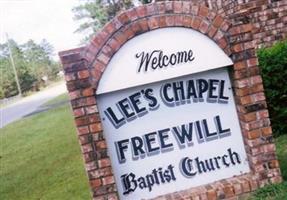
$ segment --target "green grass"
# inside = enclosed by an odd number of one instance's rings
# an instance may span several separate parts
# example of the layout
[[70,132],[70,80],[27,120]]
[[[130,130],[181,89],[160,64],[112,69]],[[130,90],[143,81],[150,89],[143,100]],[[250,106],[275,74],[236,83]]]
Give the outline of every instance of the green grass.
[[[284,180],[287,181],[287,135],[283,135],[279,137],[276,140],[277,155],[279,160],[282,174]],[[287,195],[287,189],[286,191],[286,197]]]
[[287,200],[287,135],[283,135],[275,139],[277,154],[283,178],[284,181],[282,183],[278,184],[269,185],[256,191],[252,196],[250,199],[253,200]]
[[287,183],[285,180],[283,183],[279,184],[274,184],[266,186],[265,187],[260,189],[256,191],[250,199],[251,200],[287,200]]
[[69,94],[65,93],[61,95],[60,95],[57,97],[51,100],[44,104],[44,106],[47,106],[59,103],[64,102],[69,100],[68,95]]
[[[90,199],[90,194],[87,179],[83,165],[79,146],[77,140],[71,111],[68,105],[64,105],[55,109],[29,117],[11,124],[0,130],[0,200],[32,200],[36,199],[47,200],[81,200]],[[62,96],[58,99],[66,98]],[[55,103],[54,99],[51,103]]]

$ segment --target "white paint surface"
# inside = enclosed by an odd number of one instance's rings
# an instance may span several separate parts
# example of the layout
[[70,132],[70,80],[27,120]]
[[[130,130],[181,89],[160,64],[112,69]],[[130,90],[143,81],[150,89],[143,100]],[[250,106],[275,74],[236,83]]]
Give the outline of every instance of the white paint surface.
[[[102,121],[104,133],[108,146],[109,155],[111,159],[114,174],[119,194],[121,199],[136,200],[156,197],[160,195],[174,192],[205,184],[249,172],[249,167],[243,143],[241,132],[237,115],[229,77],[226,68],[219,68],[221,69],[212,70],[178,78],[140,86],[105,94],[98,95],[97,100]],[[223,127],[231,129],[231,135],[227,137],[220,139],[202,143],[197,142],[195,135],[193,135],[194,145],[183,149],[179,148],[175,139],[170,132],[168,141],[174,143],[174,150],[169,152],[161,153],[136,160],[132,160],[131,150],[130,145],[126,152],[127,158],[126,162],[121,164],[119,163],[114,143],[121,140],[143,135],[155,131],[203,119],[207,119],[210,125],[210,129],[215,129],[212,119],[217,115],[221,117]],[[225,80],[226,84],[223,92],[230,98],[227,104],[213,103],[204,102],[185,104],[174,107],[167,107],[161,100],[159,95],[161,86],[167,82],[182,80],[199,79],[214,79]],[[160,107],[155,111],[150,111],[145,115],[137,118],[125,124],[118,129],[114,128],[103,112],[106,108],[111,107],[116,110],[115,104],[120,100],[123,99],[136,92],[152,87],[154,96],[159,100]],[[198,174],[191,178],[187,178],[182,175],[179,168],[179,164],[181,159],[187,156],[194,159],[198,157],[202,160],[225,154],[228,148],[230,148],[239,154],[242,162],[236,166],[224,167],[219,170]],[[123,186],[120,178],[123,174],[134,173],[137,177],[147,175],[154,169],[159,167],[166,168],[170,163],[174,166],[176,181],[159,185],[153,187],[151,193],[146,189],[139,189],[127,195],[123,195]],[[147,102],[142,100],[140,106],[146,106]],[[114,66],[116,72],[118,67]],[[125,72],[122,71],[123,77]],[[199,53],[196,57],[199,58]],[[111,82],[115,80],[108,80]]]
[[[123,45],[113,57],[109,63],[101,79],[97,90],[97,94],[100,94],[146,84],[190,74],[196,73],[220,67],[232,65],[233,64],[230,58],[210,39],[206,36],[192,29],[175,27],[170,27],[168,28],[163,28],[151,31],[148,32],[135,37]],[[194,53],[195,58],[193,62],[185,63],[145,72],[137,72],[140,60],[134,56],[142,51],[151,52],[155,50],[161,50],[165,53],[168,54],[191,49]]]

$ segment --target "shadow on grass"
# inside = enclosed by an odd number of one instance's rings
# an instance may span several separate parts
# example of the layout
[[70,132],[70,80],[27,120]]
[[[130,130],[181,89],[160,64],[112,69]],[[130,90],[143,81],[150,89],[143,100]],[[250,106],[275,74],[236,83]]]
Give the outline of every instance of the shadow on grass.
[[23,117],[29,117],[39,113],[45,112],[49,110],[58,108],[64,105],[67,105],[69,103],[68,94],[66,93],[61,95],[60,95],[57,97],[49,101],[43,105],[41,106],[35,111]]

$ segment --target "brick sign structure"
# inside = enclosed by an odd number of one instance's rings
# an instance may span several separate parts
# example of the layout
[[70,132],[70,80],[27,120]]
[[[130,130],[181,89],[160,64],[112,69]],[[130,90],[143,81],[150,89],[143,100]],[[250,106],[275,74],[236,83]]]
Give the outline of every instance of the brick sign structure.
[[253,37],[255,28],[252,23],[234,23],[229,17],[229,13],[219,9],[214,9],[203,1],[164,1],[134,8],[119,15],[110,22],[95,36],[87,47],[60,52],[61,61],[64,67],[66,80],[78,132],[78,136],[92,193],[93,199],[219,199],[236,198],[271,183],[276,183],[282,180],[275,150],[267,107],[255,49],[257,45]]

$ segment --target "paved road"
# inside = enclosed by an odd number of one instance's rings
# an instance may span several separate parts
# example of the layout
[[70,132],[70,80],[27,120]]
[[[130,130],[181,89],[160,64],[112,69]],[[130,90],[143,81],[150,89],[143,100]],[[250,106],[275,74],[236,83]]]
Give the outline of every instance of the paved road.
[[26,97],[1,109],[0,110],[0,128],[4,127],[4,126],[25,116],[33,112],[40,106],[51,99],[57,96],[66,92],[66,87],[64,83],[60,84],[46,89],[33,95]]

